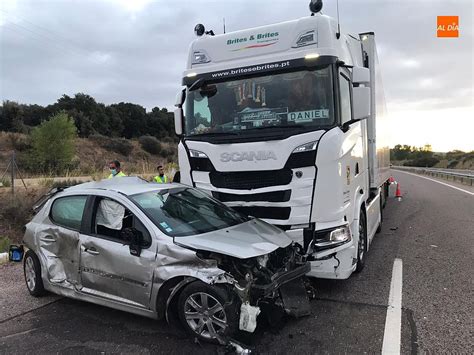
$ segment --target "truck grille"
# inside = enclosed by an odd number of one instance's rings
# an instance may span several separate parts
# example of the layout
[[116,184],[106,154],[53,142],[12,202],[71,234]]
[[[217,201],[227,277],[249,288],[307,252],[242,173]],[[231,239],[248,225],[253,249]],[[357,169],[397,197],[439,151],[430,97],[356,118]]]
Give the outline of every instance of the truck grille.
[[214,171],[210,172],[210,181],[213,186],[220,188],[247,190],[280,185],[288,185],[292,179],[292,171],[288,167],[280,170],[259,171],[237,172],[222,172]]
[[247,207],[239,206],[234,206],[233,209],[245,215],[260,218],[268,219],[285,220],[289,219],[291,211],[291,207],[269,207],[251,206]]
[[214,191],[212,193],[213,196],[222,202],[234,202],[238,201],[249,202],[263,201],[272,202],[286,202],[290,200],[291,190],[286,190],[282,191],[275,191],[263,193],[245,194],[237,194],[225,193]]

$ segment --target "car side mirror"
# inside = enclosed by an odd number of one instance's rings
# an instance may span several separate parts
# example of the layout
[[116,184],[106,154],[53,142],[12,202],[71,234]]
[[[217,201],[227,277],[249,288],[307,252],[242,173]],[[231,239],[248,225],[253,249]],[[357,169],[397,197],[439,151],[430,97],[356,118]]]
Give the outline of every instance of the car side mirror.
[[138,257],[140,256],[143,243],[143,233],[135,228],[126,228],[122,230],[121,235],[122,239],[128,243],[129,244],[130,254]]

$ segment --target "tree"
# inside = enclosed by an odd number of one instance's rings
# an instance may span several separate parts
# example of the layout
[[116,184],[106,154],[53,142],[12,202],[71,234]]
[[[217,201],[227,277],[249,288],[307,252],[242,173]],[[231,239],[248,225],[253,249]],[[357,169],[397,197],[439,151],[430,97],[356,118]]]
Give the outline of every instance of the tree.
[[40,169],[57,173],[66,168],[71,162],[74,156],[74,140],[77,135],[77,130],[73,120],[62,110],[48,120],[43,122],[32,131],[32,138],[33,156]]
[[0,130],[15,132],[22,132],[23,120],[23,109],[22,105],[21,105],[16,102],[7,100],[3,102],[3,106],[1,111],[0,122]]

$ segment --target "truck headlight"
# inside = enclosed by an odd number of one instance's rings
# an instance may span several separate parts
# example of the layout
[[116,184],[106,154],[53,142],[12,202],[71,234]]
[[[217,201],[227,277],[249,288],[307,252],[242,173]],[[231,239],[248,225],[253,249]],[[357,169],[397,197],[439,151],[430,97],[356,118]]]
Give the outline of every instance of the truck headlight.
[[351,231],[349,225],[345,225],[329,231],[324,231],[316,232],[314,243],[314,247],[318,250],[322,250],[334,248],[349,242],[353,239],[352,238]]
[[204,153],[203,152],[191,149],[189,149],[189,151],[190,157],[195,158],[208,158],[208,156]]
[[329,236],[329,240],[333,242],[341,242],[350,241],[351,239],[351,234],[349,226],[344,226],[340,228],[338,228],[330,232]]
[[292,153],[298,153],[310,151],[314,151],[316,149],[317,145],[317,141],[312,141],[299,146],[298,147],[294,149]]

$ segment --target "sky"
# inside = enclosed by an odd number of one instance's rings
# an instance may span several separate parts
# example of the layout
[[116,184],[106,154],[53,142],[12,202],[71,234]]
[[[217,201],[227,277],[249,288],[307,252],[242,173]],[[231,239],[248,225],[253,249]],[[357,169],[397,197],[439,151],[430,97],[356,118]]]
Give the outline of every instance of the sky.
[[[64,94],[87,93],[102,103],[132,102],[142,105],[149,110],[156,106],[172,109],[176,94],[180,89],[182,73],[185,67],[189,45],[195,37],[193,27],[199,22],[218,33],[222,33],[222,20],[225,16],[227,32],[308,16],[308,0],[198,0],[0,0],[0,100],[11,100],[28,104],[50,105]],[[397,0],[339,0],[341,31],[355,34],[370,31],[375,32],[392,134],[388,143],[392,146],[398,143],[419,146],[431,144],[434,151],[446,151],[456,149],[467,151],[474,150],[474,67],[473,0]],[[459,15],[460,38],[436,38],[436,17],[443,15]],[[322,13],[336,17],[336,0],[325,0]]]

